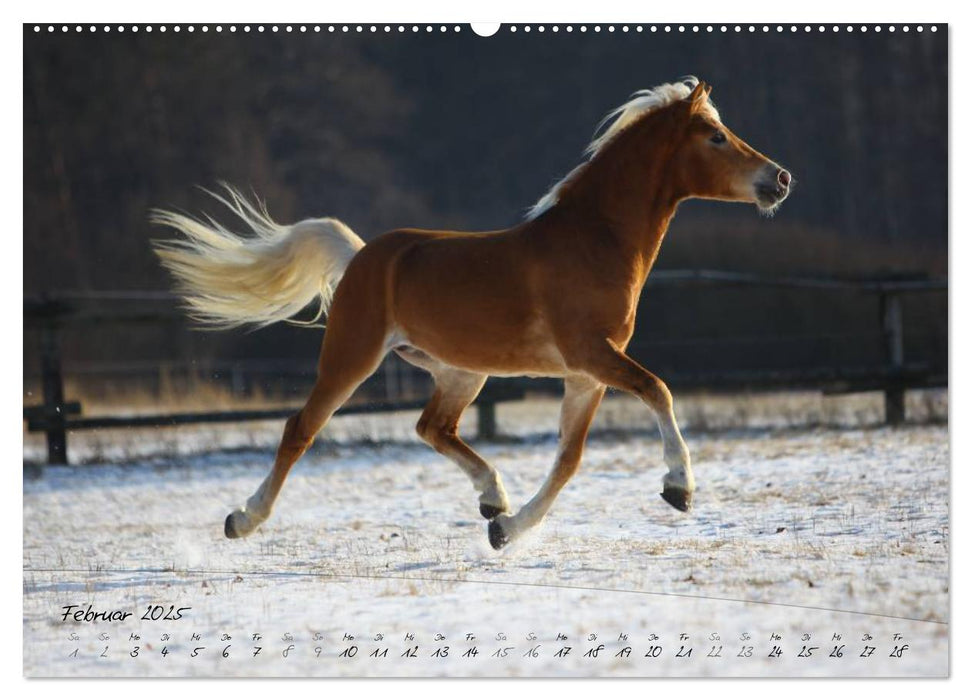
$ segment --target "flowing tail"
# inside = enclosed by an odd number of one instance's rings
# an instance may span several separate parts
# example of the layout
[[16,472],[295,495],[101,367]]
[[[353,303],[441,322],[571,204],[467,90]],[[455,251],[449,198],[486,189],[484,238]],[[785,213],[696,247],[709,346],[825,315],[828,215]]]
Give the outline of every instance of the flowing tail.
[[254,205],[232,187],[225,185],[226,195],[209,193],[233,212],[254,235],[246,237],[233,233],[208,216],[206,222],[181,214],[163,210],[153,210],[151,221],[178,230],[185,239],[153,242],[154,248],[162,263],[176,278],[178,288],[195,320],[208,327],[225,329],[251,324],[262,327],[290,318],[315,301],[319,304],[316,315],[311,321],[291,321],[312,326],[327,311],[336,286],[352,258],[366,243],[347,226],[334,218],[313,219],[286,226],[273,222],[263,204]]

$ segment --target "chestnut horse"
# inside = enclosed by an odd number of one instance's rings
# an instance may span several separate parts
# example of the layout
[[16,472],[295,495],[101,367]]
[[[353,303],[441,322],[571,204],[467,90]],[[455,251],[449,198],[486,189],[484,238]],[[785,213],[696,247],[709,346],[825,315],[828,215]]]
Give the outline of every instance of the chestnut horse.
[[[789,195],[790,174],[727,130],[709,99],[710,88],[693,77],[640,92],[606,118],[582,162],[534,206],[523,223],[507,230],[481,233],[400,229],[366,243],[335,219],[316,219],[282,227],[228,186],[226,197],[217,197],[247,224],[256,236],[239,237],[212,220],[206,222],[159,210],[153,220],[180,230],[185,239],[155,244],[163,264],[173,273],[196,320],[215,326],[263,325],[290,318],[315,300],[328,318],[316,383],[304,407],[287,421],[271,472],[244,506],[227,516],[224,533],[231,538],[248,535],[267,519],[289,471],[328,420],[391,351],[432,374],[436,389],[416,426],[419,436],[436,450],[456,462],[473,482],[492,546],[497,550],[540,522],[579,465],[588,429],[608,386],[639,396],[657,415],[666,467],[661,496],[676,509],[688,511],[695,488],[689,453],[678,428],[668,386],[624,352],[634,329],[639,296],[679,203],[690,197],[752,203],[769,214]],[[530,501],[513,514],[498,472],[457,435],[457,424],[490,375],[561,376],[566,384],[560,421],[560,445],[551,474]]]

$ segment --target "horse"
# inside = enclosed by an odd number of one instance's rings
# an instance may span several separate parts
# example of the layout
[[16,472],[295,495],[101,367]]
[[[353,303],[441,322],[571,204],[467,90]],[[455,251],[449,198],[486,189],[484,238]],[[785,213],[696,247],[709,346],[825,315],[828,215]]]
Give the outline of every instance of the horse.
[[[481,233],[412,229],[393,230],[366,242],[335,218],[311,219],[287,226],[274,222],[258,198],[255,205],[227,184],[225,194],[211,193],[245,223],[252,235],[237,235],[209,217],[206,221],[159,209],[152,219],[183,234],[178,239],[153,242],[162,264],[173,274],[191,316],[205,327],[262,326],[289,319],[312,304],[327,319],[315,384],[304,406],[287,420],[271,471],[252,496],[225,519],[224,532],[229,539],[249,535],[269,517],[289,471],[333,415],[391,351],[432,375],[436,389],[416,425],[419,438],[461,467],[474,486],[491,545],[497,551],[539,524],[579,466],[590,426],[608,386],[635,395],[654,411],[663,443],[662,499],[679,511],[689,512],[696,487],[689,452],[675,418],[672,395],[665,383],[624,352],[634,330],[639,297],[679,203],[694,198],[753,203],[763,214],[772,214],[790,193],[791,174],[744,142],[723,124],[705,83],[692,77],[637,92],[600,122],[580,164],[529,209],[524,221],[508,229]],[[564,379],[558,448],[551,473],[532,498],[513,514],[500,474],[458,435],[457,424],[490,375],[555,377]]]

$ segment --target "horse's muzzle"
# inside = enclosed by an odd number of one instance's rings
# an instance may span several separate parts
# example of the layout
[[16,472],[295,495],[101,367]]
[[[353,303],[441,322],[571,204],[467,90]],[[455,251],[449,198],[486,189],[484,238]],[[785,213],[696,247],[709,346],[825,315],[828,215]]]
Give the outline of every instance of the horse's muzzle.
[[788,196],[792,181],[791,174],[786,170],[773,165],[769,177],[762,179],[754,185],[758,206],[763,209],[771,209],[777,206]]

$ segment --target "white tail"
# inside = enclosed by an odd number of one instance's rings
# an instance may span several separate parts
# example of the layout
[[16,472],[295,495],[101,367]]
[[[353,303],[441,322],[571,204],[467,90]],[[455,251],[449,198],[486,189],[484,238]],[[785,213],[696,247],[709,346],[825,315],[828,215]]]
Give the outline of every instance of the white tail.
[[231,328],[253,323],[260,327],[291,318],[315,300],[319,305],[315,317],[310,321],[294,323],[313,324],[326,312],[337,284],[352,258],[366,244],[348,226],[333,218],[314,219],[284,226],[273,221],[262,204],[255,206],[229,185],[224,185],[228,197],[209,192],[243,221],[256,237],[243,237],[228,230],[207,215],[207,223],[185,215],[156,209],[151,216],[152,222],[174,228],[185,236],[184,240],[153,242],[155,250],[164,265],[177,279],[179,289],[195,320],[210,327]]

